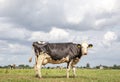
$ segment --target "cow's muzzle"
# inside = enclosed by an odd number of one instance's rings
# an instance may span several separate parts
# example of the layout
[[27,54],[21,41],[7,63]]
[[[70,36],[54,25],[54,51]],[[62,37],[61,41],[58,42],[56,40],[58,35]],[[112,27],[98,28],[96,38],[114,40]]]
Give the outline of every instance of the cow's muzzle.
[[84,53],[84,55],[87,55],[87,53]]

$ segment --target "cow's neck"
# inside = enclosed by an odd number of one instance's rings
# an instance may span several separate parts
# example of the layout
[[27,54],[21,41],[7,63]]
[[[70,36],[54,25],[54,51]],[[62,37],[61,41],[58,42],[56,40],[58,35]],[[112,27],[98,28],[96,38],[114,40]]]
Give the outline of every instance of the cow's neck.
[[81,47],[78,51],[79,52],[78,55],[79,60],[80,59],[82,55],[82,52]]

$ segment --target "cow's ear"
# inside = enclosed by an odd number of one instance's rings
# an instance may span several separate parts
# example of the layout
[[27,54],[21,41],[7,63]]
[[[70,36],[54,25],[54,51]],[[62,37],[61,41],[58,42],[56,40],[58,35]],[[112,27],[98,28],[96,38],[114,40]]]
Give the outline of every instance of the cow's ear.
[[77,47],[80,48],[81,46],[81,44],[77,44]]
[[94,45],[90,44],[89,43],[88,48],[92,48],[93,46]]

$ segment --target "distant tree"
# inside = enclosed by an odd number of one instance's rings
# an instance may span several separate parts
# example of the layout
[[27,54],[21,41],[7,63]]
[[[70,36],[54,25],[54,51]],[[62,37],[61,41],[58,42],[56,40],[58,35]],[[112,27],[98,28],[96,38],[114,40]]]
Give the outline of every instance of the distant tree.
[[28,66],[30,65],[25,65],[25,68],[29,69],[33,67]]
[[24,64],[21,64],[17,66],[19,67],[17,68],[24,69]]
[[94,68],[99,69],[100,66],[97,66]]
[[5,65],[7,66],[3,66],[3,68],[9,68],[9,65]]
[[0,68],[3,68],[1,65]]
[[17,66],[19,67],[17,68],[24,69],[28,69],[33,68],[28,65],[21,64]]
[[88,62],[86,65],[86,68],[90,68],[90,64]]
[[114,64],[113,67],[115,69],[118,67],[116,66],[118,65]]
[[118,65],[114,64],[112,68],[113,69],[120,69],[120,65]]

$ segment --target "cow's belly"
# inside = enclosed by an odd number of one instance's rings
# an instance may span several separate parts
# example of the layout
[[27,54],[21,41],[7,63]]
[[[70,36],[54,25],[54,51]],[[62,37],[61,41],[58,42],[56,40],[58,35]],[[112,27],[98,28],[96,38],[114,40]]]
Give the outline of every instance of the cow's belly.
[[68,62],[69,61],[69,57],[65,57],[67,58],[63,58],[59,60],[54,60],[51,58],[45,58],[42,63],[44,65],[48,63],[56,64],[65,63],[63,62]]

